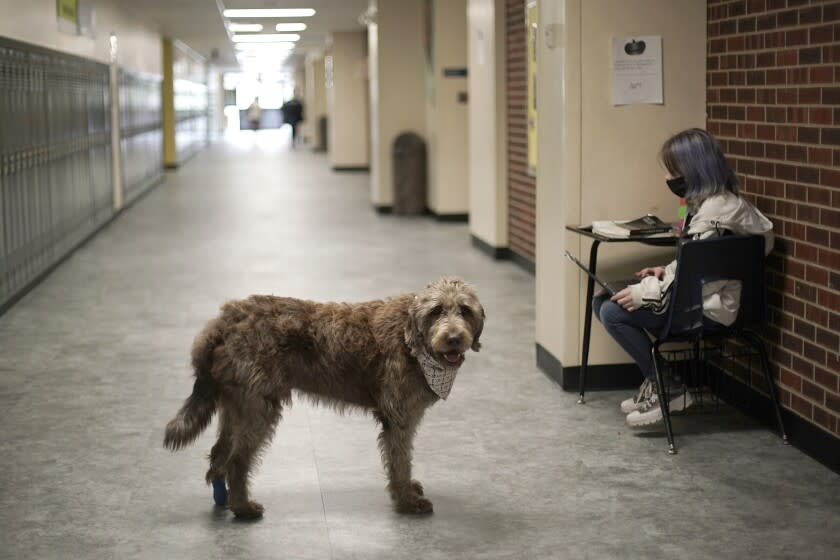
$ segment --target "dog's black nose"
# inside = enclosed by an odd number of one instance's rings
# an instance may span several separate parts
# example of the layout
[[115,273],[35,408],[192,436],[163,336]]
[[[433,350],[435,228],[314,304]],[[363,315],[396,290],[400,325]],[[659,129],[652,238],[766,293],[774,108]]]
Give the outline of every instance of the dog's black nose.
[[459,336],[452,336],[447,339],[447,344],[451,347],[455,347],[459,346],[461,341],[461,337]]

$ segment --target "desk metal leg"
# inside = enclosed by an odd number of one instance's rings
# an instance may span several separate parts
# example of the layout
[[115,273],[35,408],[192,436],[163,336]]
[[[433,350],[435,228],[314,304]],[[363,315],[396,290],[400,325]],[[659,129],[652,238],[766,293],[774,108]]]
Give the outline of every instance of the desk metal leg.
[[[592,311],[592,301],[594,293],[594,281],[591,276],[587,276],[587,292],[585,306],[584,331],[583,337],[581,363],[579,377],[579,395],[578,404],[585,404],[585,380],[588,364],[588,358],[590,342]],[[596,272],[597,256],[597,252],[600,241],[595,240],[591,247],[589,261],[589,269],[594,276]]]

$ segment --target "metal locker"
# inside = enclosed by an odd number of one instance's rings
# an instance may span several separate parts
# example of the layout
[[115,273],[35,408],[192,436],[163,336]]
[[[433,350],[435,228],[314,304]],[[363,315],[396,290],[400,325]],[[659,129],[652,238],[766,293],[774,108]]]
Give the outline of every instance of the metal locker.
[[109,128],[110,110],[108,67],[100,63],[0,37],[0,310],[4,309],[18,293],[109,218],[112,212],[112,190]]

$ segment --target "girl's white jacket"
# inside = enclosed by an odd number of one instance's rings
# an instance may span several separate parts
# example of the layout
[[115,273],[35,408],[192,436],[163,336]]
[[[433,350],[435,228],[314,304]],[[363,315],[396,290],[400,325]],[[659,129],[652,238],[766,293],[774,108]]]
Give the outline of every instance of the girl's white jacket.
[[[699,207],[690,222],[687,234],[692,239],[702,239],[723,234],[725,229],[737,234],[763,234],[765,238],[765,253],[769,254],[773,247],[774,240],[772,222],[744,199],[731,193],[727,193],[707,198]],[[703,287],[703,306],[704,316],[723,325],[731,325],[737,317],[741,291],[741,281],[724,279],[707,283]],[[677,262],[675,260],[666,266],[664,277],[660,280],[654,276],[645,277],[637,284],[629,286],[635,308],[648,308],[656,312],[664,312],[667,307],[670,294],[670,287],[675,277]]]

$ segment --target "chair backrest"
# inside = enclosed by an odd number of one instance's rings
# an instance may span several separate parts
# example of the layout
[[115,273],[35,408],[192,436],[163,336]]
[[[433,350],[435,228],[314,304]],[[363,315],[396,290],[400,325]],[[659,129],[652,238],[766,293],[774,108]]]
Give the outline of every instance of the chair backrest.
[[682,243],[678,250],[676,276],[673,284],[666,326],[660,338],[678,337],[683,338],[698,338],[710,329],[709,322],[703,320],[703,284],[717,280],[737,280],[741,282],[741,293],[739,311],[736,322],[725,330],[763,326],[767,321],[766,290],[764,268],[764,237],[760,235],[728,235]]

